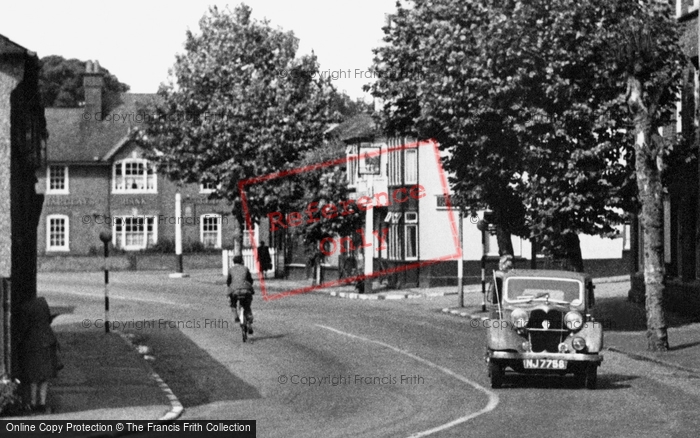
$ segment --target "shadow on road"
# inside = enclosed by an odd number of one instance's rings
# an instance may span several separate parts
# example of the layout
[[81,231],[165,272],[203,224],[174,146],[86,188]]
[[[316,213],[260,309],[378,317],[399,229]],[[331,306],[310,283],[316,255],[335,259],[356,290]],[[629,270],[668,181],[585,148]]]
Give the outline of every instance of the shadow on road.
[[[596,299],[596,306],[593,312],[594,317],[603,324],[604,331],[632,332],[646,330],[646,311],[644,305],[629,302],[626,297],[608,297]],[[670,328],[685,326],[693,323],[700,322],[700,315],[694,317],[690,317],[667,312],[667,321]]]
[[[161,329],[156,328],[134,332],[135,337],[133,341],[136,344],[143,343],[152,349],[155,360],[152,364],[154,369],[168,385],[185,407],[189,407],[221,401],[231,401],[262,398],[258,391],[237,376],[202,349],[177,328],[167,328]],[[241,342],[237,327],[233,328],[231,342]]]
[[[504,381],[504,387],[527,388],[550,389],[581,389],[574,376],[569,374],[565,376],[549,375],[506,374]],[[613,390],[630,388],[632,386],[624,382],[635,380],[638,376],[631,375],[609,374],[599,374],[598,379],[597,388],[603,390]]]

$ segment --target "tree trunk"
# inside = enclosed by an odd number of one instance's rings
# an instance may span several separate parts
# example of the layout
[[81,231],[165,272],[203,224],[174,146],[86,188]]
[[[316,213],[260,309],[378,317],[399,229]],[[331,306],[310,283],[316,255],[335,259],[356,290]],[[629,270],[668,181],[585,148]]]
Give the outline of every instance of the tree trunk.
[[558,244],[555,259],[563,262],[561,269],[577,272],[584,272],[584,268],[580,244],[580,240],[577,234],[573,233],[568,233],[560,237]]
[[663,308],[664,282],[663,239],[663,190],[661,175],[660,151],[662,144],[654,144],[651,137],[652,125],[649,114],[641,99],[641,86],[637,78],[631,77],[628,81],[628,103],[635,116],[635,164],[639,198],[641,205],[641,224],[643,228],[644,278],[646,293],[646,306],[648,349],[652,351],[664,351],[669,349],[666,319]]
[[512,242],[511,233],[501,225],[496,225],[496,235],[497,239],[499,256],[509,255],[513,256],[514,252]]
[[234,256],[242,256],[243,244],[244,240],[245,224],[245,219],[242,214],[237,214],[236,218],[238,226],[238,232],[235,237],[234,244]]

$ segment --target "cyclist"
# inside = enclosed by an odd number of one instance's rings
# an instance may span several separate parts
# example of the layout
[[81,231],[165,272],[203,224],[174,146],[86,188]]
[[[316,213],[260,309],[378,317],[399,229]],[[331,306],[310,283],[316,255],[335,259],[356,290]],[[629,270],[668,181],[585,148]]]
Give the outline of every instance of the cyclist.
[[[227,294],[229,298],[231,307],[235,309],[237,301],[240,300],[242,306],[244,311],[244,316],[248,323],[248,333],[252,335],[254,330],[252,329],[253,317],[251,307],[254,292],[253,285],[253,279],[251,273],[243,264],[243,258],[240,254],[233,257],[233,265],[229,270],[227,281]],[[235,322],[240,322],[238,314],[236,314]]]

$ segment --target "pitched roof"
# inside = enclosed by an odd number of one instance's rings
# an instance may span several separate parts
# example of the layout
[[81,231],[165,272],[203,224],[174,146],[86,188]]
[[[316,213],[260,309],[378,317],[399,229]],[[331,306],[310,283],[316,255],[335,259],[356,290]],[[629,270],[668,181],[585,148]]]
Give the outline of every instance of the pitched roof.
[[156,94],[145,94],[125,93],[121,95],[122,103],[117,107],[103,115],[101,121],[94,120],[94,114],[86,113],[85,108],[46,108],[45,114],[49,136],[46,147],[47,163],[99,163],[109,160],[119,148],[125,144],[129,134],[133,128],[141,126],[144,118],[137,116],[147,105],[156,101]]
[[28,50],[22,46],[12,41],[6,37],[0,34],[0,55],[6,55],[27,54],[33,57],[34,53]]
[[355,140],[367,139],[374,138],[378,133],[376,125],[372,117],[366,113],[360,113],[329,130],[328,134],[337,138],[342,141],[349,142]]

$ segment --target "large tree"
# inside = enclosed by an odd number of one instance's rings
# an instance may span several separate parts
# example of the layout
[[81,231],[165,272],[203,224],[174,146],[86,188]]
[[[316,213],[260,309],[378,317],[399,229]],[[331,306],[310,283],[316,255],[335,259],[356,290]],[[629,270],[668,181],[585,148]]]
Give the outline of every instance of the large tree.
[[[293,33],[272,28],[267,21],[251,19],[251,8],[240,4],[231,11],[212,7],[200,21],[200,33],[187,32],[184,53],[177,56],[170,83],[159,90],[162,101],[147,127],[146,138],[155,150],[158,161],[172,179],[185,182],[212,182],[221,186],[214,195],[233,201],[233,212],[241,224],[245,221],[238,184],[248,179],[292,169],[303,153],[322,144],[324,132],[333,119],[330,108],[332,89],[328,80],[318,75],[318,64],[314,55],[296,58],[298,42]],[[280,211],[288,208],[287,178],[276,178],[245,186],[251,220],[255,221],[272,211]]]
[[634,164],[643,233],[644,273],[646,300],[648,349],[664,351],[669,348],[666,322],[663,307],[665,267],[663,257],[663,200],[666,189],[663,182],[672,151],[675,162],[681,160],[690,150],[676,147],[684,145],[683,138],[665,138],[657,134],[660,128],[670,123],[673,119],[683,72],[689,63],[679,45],[679,28],[674,17],[674,11],[668,2],[648,0],[638,1],[627,0],[605,4],[599,24],[598,45],[606,49],[605,56],[611,63],[611,76],[622,81],[626,89],[623,100],[633,121],[634,147]]
[[[84,103],[83,76],[85,70],[86,62],[78,59],[66,59],[57,55],[51,55],[41,58],[40,63],[41,67],[39,81],[39,88],[43,105],[47,107],[79,107]],[[99,67],[104,76],[103,99],[103,111],[108,111],[119,105],[121,93],[129,91],[129,86],[121,82],[104,67]]]
[[542,249],[567,260],[572,269],[583,270],[577,233],[602,234],[615,232],[613,226],[622,220],[619,211],[611,208],[621,204],[620,188],[626,188],[624,166],[616,161],[624,134],[616,125],[617,117],[600,118],[596,109],[617,96],[614,91],[599,86],[587,77],[591,64],[599,61],[583,37],[595,27],[590,10],[578,7],[574,0],[535,0],[530,2],[486,0],[467,2],[444,0],[433,2],[417,0],[412,8],[400,8],[386,34],[387,45],[377,50],[375,67],[379,78],[372,92],[385,101],[384,114],[389,132],[413,132],[421,137],[435,137],[450,154],[444,165],[452,174],[452,188],[475,209],[488,207],[493,210],[501,254],[511,254],[510,233],[536,240]]
[[[342,255],[354,254],[354,248],[359,248],[362,243],[364,216],[355,204],[347,205],[342,208],[343,212],[337,214],[329,207],[323,212],[324,206],[332,204],[339,208],[339,202],[350,199],[351,195],[346,174],[346,164],[345,144],[336,139],[331,139],[319,148],[306,152],[299,162],[299,168],[308,169],[297,176],[293,182],[296,192],[296,198],[290,202],[293,211],[304,212],[306,222],[302,226],[291,228],[291,234],[302,237],[309,260],[313,261],[316,270],[324,257],[335,254]],[[372,237],[365,237],[364,242],[372,242]]]
[[547,252],[567,258],[572,269],[582,270],[578,233],[608,235],[622,219],[621,210],[636,211],[637,200],[641,205],[645,235],[645,272],[650,348],[665,348],[665,324],[661,307],[663,272],[661,245],[663,159],[671,143],[651,134],[669,121],[684,60],[668,2],[649,0],[532,0],[527,2],[515,0],[414,0],[409,8],[399,8],[391,26],[385,28],[386,45],[376,50],[375,69],[379,78],[371,91],[384,101],[383,116],[388,133],[405,133],[436,138],[450,154],[446,161],[453,188],[473,208],[493,208],[497,227],[537,241]]

